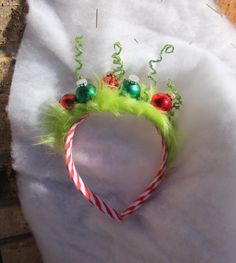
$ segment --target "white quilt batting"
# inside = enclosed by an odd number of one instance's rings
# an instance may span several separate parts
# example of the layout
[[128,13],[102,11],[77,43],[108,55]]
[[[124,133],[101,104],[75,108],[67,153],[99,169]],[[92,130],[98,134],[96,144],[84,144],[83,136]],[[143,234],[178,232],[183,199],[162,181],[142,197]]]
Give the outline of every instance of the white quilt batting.
[[[214,11],[216,7],[213,1],[167,0],[129,0],[111,1],[54,0],[48,1],[30,0],[26,31],[19,51],[10,95],[9,110],[13,138],[12,151],[18,176],[18,187],[24,214],[33,232],[45,263],[72,263],[79,262],[88,263],[127,262],[131,263],[208,262],[220,263],[236,261],[236,212],[235,208],[236,194],[236,50],[235,46],[236,40],[235,29],[225,18]],[[144,206],[122,223],[112,220],[90,205],[76,189],[67,174],[62,153],[54,153],[46,147],[36,145],[40,131],[36,124],[40,121],[41,109],[54,98],[59,98],[65,93],[75,90],[75,82],[73,52],[74,39],[76,35],[84,35],[84,70],[83,75],[87,78],[101,77],[112,65],[112,44],[116,41],[120,41],[124,48],[122,56],[128,74],[135,74],[143,78],[147,73],[147,61],[158,56],[160,48],[167,43],[175,45],[175,53],[165,57],[158,69],[159,82],[164,90],[166,81],[169,77],[174,81],[183,97],[184,104],[178,116],[181,135],[181,148],[173,167],[168,171],[166,179],[160,184],[158,190]],[[121,209],[131,202],[150,181],[158,166],[157,156],[161,149],[161,143],[152,124],[142,118],[127,116],[117,118],[109,114],[99,114],[86,120],[75,135],[80,143],[74,145],[76,164],[80,170],[80,174],[96,193],[117,209]],[[98,13],[96,28],[96,8]]]

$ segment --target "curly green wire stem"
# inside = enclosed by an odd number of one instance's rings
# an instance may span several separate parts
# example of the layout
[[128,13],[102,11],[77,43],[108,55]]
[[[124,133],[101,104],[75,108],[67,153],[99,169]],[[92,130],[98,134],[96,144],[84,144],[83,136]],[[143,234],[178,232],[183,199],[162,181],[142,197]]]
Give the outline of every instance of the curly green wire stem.
[[115,75],[118,80],[122,80],[124,77],[125,71],[123,65],[123,63],[120,57],[120,54],[122,50],[122,46],[121,46],[120,42],[115,42],[113,46],[115,51],[114,52],[112,55],[113,61],[114,64],[118,66],[113,70],[113,74]]
[[169,79],[167,83],[167,85],[169,88],[169,95],[173,97],[172,112],[171,110],[170,115],[173,117],[175,113],[175,111],[180,109],[181,105],[183,104],[181,95],[179,93],[174,82],[173,81]]
[[81,60],[81,57],[83,53],[82,46],[83,48],[83,36],[77,36],[75,39],[75,54],[74,58],[75,60],[78,64],[78,65],[75,70],[76,75],[79,80],[81,77],[81,70],[83,66],[83,64]]
[[155,78],[154,77],[157,73],[156,69],[155,69],[153,64],[156,63],[160,63],[162,61],[163,57],[163,55],[164,53],[169,54],[174,52],[174,46],[169,44],[166,44],[161,50],[159,57],[159,59],[155,60],[150,60],[148,64],[149,64],[149,67],[151,71],[149,75],[148,74],[148,78],[154,83],[154,86],[157,86],[157,82]]

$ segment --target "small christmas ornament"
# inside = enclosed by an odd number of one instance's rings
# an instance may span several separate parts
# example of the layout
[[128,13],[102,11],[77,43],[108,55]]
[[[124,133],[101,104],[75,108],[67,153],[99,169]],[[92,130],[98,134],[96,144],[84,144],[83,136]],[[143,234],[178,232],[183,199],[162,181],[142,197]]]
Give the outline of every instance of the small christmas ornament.
[[79,103],[86,103],[92,99],[96,94],[96,87],[89,83],[88,83],[86,79],[82,79],[78,80],[77,83],[76,83],[78,87],[76,91],[76,98]]
[[158,93],[159,94],[154,94],[152,97],[152,98],[151,102],[153,106],[163,111],[167,111],[167,112],[171,110],[172,106],[172,99],[168,94]]
[[[75,94],[67,94],[62,97],[59,102],[59,108],[57,103],[45,109],[45,114],[41,126],[47,130],[48,134],[42,137],[41,143],[47,144],[51,146],[62,146],[65,150],[65,156],[66,164],[69,175],[75,186],[84,196],[92,204],[105,214],[114,219],[121,221],[136,211],[151,195],[155,190],[164,176],[166,170],[169,164],[174,160],[177,147],[176,125],[173,125],[172,118],[175,112],[182,104],[181,97],[172,81],[168,81],[167,85],[169,88],[168,94],[160,93],[154,94],[153,90],[158,86],[155,77],[157,72],[153,64],[161,62],[164,53],[172,53],[175,48],[171,45],[166,45],[162,48],[159,59],[149,61],[149,66],[151,71],[148,77],[155,85],[139,84],[139,78],[134,75],[130,75],[128,79],[125,78],[125,70],[120,55],[122,48],[118,41],[114,45],[113,62],[116,66],[110,74],[108,74],[102,79],[96,82],[96,87],[88,82],[82,77],[81,72],[83,64],[81,60],[81,55],[83,54],[82,43],[82,37],[77,37],[75,48],[75,59],[78,64],[75,72],[78,79]],[[73,151],[72,147],[74,138],[75,131],[88,116],[98,112],[109,112],[117,116],[124,114],[131,114],[137,116],[143,116],[148,120],[153,123],[162,138],[162,160],[159,169],[155,174],[151,182],[145,187],[143,191],[130,205],[120,212],[110,206],[90,189],[83,180],[78,171],[74,162]],[[93,103],[88,103],[91,99]],[[67,110],[62,110],[62,107]],[[113,86],[118,88],[111,88]]]
[[69,93],[71,94],[65,94],[59,101],[59,102],[65,109],[69,109],[69,108],[73,107],[76,101],[76,97],[75,94]]
[[103,82],[109,85],[117,87],[119,84],[119,83],[115,75],[113,74],[108,74],[103,78]]
[[131,98],[138,99],[140,97],[141,89],[140,85],[138,84],[139,80],[139,78],[135,75],[130,75],[128,79],[129,80],[124,80],[121,94],[123,95],[128,94]]

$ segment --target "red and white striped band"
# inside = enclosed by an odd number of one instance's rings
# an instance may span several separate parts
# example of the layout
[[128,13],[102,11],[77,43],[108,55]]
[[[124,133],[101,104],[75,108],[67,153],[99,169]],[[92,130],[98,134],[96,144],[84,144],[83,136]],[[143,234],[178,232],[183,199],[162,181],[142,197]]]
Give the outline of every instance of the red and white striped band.
[[110,217],[119,221],[123,220],[128,216],[135,212],[152,194],[155,190],[159,184],[164,175],[164,173],[167,167],[167,160],[168,154],[166,145],[163,136],[162,139],[162,159],[161,164],[159,170],[155,176],[152,181],[140,195],[125,209],[120,213],[110,206],[90,190],[86,184],[84,183],[77,170],[74,163],[73,158],[72,150],[74,133],[76,129],[88,115],[83,115],[78,121],[73,124],[68,133],[66,138],[65,149],[65,154],[66,164],[70,177],[74,183],[76,187],[84,196],[87,200],[95,206],[102,212]]

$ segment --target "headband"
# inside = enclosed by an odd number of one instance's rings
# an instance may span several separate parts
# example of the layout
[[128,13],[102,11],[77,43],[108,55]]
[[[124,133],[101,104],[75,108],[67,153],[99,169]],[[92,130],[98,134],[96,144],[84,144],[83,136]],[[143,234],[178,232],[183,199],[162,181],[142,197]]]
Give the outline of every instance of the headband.
[[[82,37],[77,37],[75,41],[75,59],[78,65],[75,71],[78,78],[76,85],[77,87],[74,93],[66,94],[60,98],[59,102],[54,102],[49,106],[44,109],[43,119],[40,124],[43,129],[48,133],[40,138],[41,143],[46,144],[55,148],[64,148],[66,165],[69,175],[75,186],[89,202],[111,218],[121,221],[133,213],[150,197],[157,187],[162,179],[166,170],[175,157],[177,148],[176,127],[174,120],[175,111],[180,108],[182,101],[180,96],[173,81],[168,80],[166,85],[169,90],[165,93],[154,93],[158,86],[155,76],[157,72],[154,65],[162,61],[164,53],[168,54],[174,52],[174,47],[168,44],[162,48],[158,59],[149,61],[150,72],[147,76],[151,83],[147,84],[141,83],[136,75],[130,75],[126,79],[125,70],[120,55],[122,48],[119,42],[114,43],[114,51],[112,57],[115,68],[109,72],[100,80],[94,82],[90,82],[81,75],[81,71],[83,64],[81,60],[82,50]],[[76,130],[85,119],[90,115],[97,112],[109,112],[117,116],[128,114],[145,117],[148,120],[155,126],[162,139],[162,158],[160,167],[150,183],[138,197],[126,208],[120,213],[110,206],[90,189],[84,182],[75,166],[72,151],[74,134]]]

